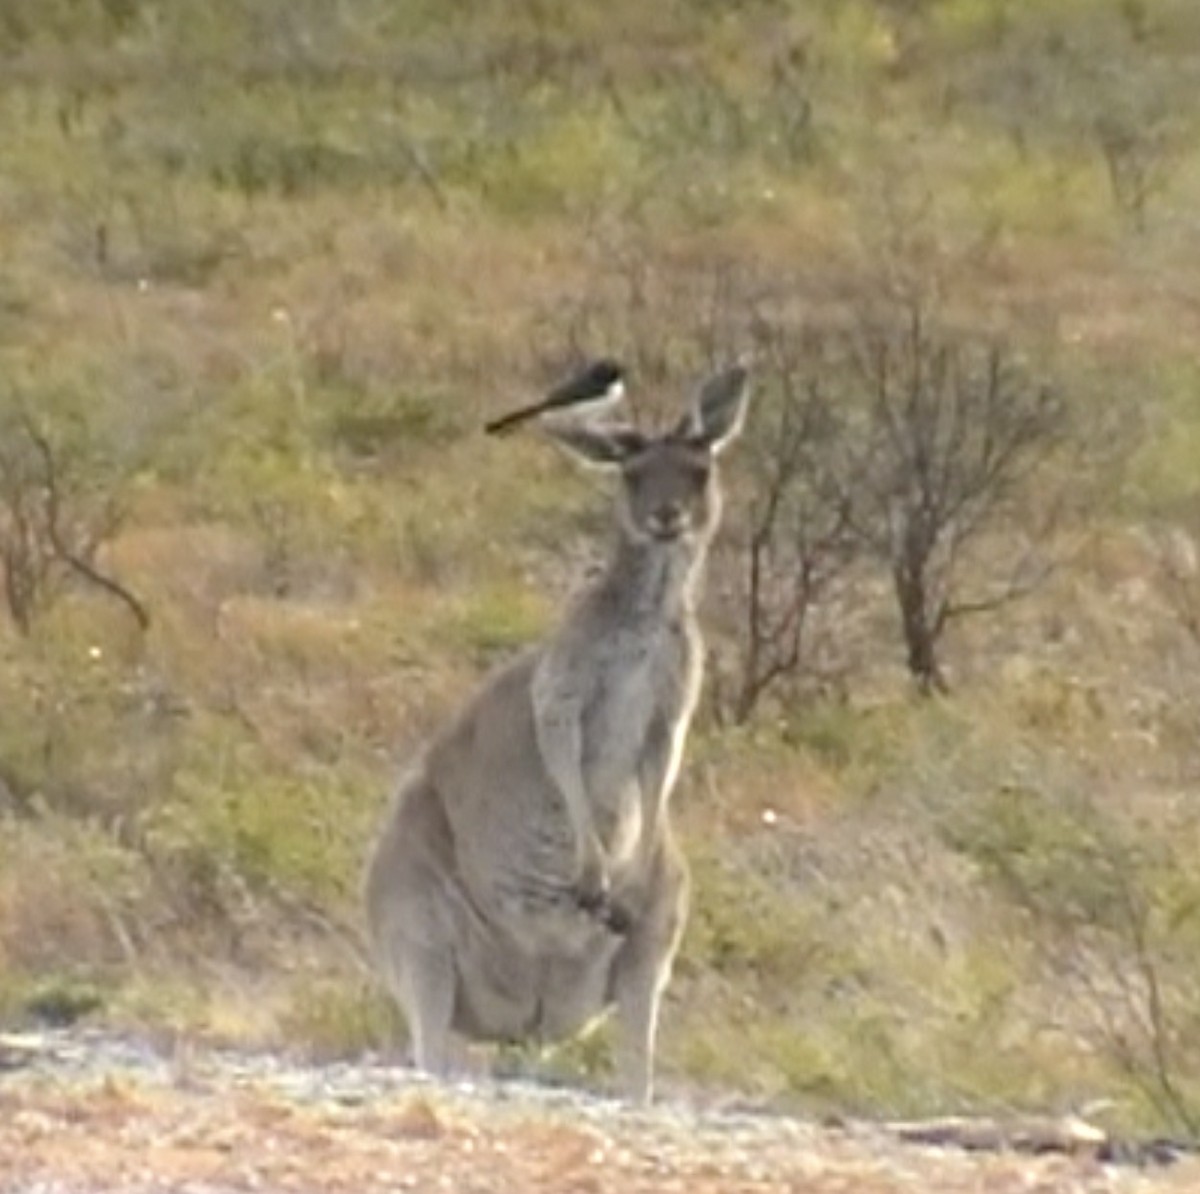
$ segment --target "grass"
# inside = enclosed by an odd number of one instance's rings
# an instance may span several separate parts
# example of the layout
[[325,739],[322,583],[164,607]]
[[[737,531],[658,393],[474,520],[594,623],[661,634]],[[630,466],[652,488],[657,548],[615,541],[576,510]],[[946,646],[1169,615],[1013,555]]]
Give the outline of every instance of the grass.
[[[768,702],[749,727],[704,723],[692,741],[677,808],[696,874],[695,910],[664,1022],[664,1067],[672,1080],[727,1085],[804,1105],[884,1114],[1011,1105],[1060,1108],[1111,1095],[1121,1121],[1158,1130],[1187,1128],[1196,1115],[1195,886],[1186,864],[1198,710],[1193,643],[1172,614],[1145,530],[1194,518],[1196,455],[1192,225],[1200,162],[1185,73],[1199,43],[1190,5],[1164,2],[1134,30],[1134,6],[1075,0],[1050,16],[989,0],[948,0],[932,6],[760,4],[717,17],[706,6],[618,4],[604,15],[544,4],[278,6],[225,0],[192,10],[141,0],[10,4],[0,28],[13,76],[0,101],[6,134],[0,239],[8,248],[0,291],[0,416],[36,408],[72,467],[67,516],[99,536],[94,557],[148,602],[151,630],[74,576],[57,572],[27,636],[0,617],[0,1009],[7,1020],[53,1006],[170,1031],[303,1044],[320,1056],[348,1055],[401,1033],[357,959],[357,884],[362,855],[398,765],[480,677],[550,625],[603,527],[601,491],[534,442],[494,443],[475,434],[484,418],[539,391],[580,352],[611,352],[632,364],[640,418],[666,417],[711,357],[746,346],[754,296],[781,293],[796,317],[822,326],[897,265],[938,280],[950,306],[1042,355],[1053,340],[1055,378],[1094,412],[1097,435],[1055,577],[1027,601],[955,629],[947,646],[955,688],[947,701],[914,701],[907,688],[885,578],[872,577],[827,618],[845,639],[841,692]],[[1112,196],[1092,130],[1105,93],[1055,64],[1055,45],[1083,67],[1119,53],[1141,95],[1174,97],[1168,169],[1136,229]],[[604,1080],[610,1043],[603,1032],[546,1064]],[[730,628],[728,552],[713,559],[710,625]],[[1147,975],[1161,985],[1166,1021],[1143,1035]],[[743,462],[731,456],[730,543],[740,534]],[[1116,917],[1123,883],[1144,918]],[[12,522],[9,490],[0,488],[0,542]]]

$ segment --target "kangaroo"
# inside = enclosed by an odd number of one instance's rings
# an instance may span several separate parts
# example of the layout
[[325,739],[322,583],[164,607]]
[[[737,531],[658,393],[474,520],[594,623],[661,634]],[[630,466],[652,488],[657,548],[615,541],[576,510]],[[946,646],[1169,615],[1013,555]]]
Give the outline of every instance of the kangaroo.
[[556,419],[541,423],[548,435],[585,462],[620,474],[616,545],[606,571],[580,595],[555,633],[498,671],[415,761],[400,783],[366,868],[365,899],[369,934],[384,983],[406,1013],[417,1067],[437,1075],[448,1072],[454,1035],[476,1041],[553,1041],[574,1035],[616,1006],[618,1079],[627,1097],[650,1102],[658,1011],[683,930],[688,900],[688,871],[668,824],[668,805],[701,684],[703,648],[695,607],[703,561],[721,514],[715,459],[740,430],[748,398],[748,374],[739,364],[706,380],[680,423],[664,435],[646,436],[632,428]]

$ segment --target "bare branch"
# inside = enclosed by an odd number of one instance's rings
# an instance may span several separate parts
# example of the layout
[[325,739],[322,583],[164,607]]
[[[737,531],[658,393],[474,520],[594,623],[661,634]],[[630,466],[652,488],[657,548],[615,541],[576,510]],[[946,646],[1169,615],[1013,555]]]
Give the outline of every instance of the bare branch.
[[1029,590],[1041,575],[1023,570],[991,596],[969,600],[956,597],[957,567],[964,546],[995,522],[1019,483],[1028,479],[1059,445],[1066,409],[1052,390],[1026,375],[1013,354],[1002,345],[940,325],[917,292],[896,301],[889,320],[875,305],[840,348],[852,387],[858,384],[865,421],[859,443],[850,442],[836,480],[850,508],[849,523],[867,548],[886,564],[892,577],[911,672],[923,693],[946,688],[938,654],[940,637],[951,619],[995,609]]
[[67,566],[90,583],[100,588],[126,605],[143,631],[150,627],[150,616],[145,604],[127,588],[114,579],[102,573],[82,554],[71,547],[66,541],[62,527],[61,493],[58,463],[55,452],[48,438],[26,412],[22,417],[24,428],[41,461],[45,500],[45,535],[54,555]]

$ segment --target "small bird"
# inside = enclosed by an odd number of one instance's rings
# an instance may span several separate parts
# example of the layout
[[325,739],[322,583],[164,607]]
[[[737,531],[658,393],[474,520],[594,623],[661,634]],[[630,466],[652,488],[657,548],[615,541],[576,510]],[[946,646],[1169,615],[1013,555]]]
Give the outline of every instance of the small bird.
[[532,418],[552,412],[566,412],[592,414],[615,404],[624,396],[624,375],[622,367],[614,360],[603,358],[592,362],[578,373],[556,387],[541,401],[525,406],[501,416],[485,424],[485,432],[489,434],[503,433]]

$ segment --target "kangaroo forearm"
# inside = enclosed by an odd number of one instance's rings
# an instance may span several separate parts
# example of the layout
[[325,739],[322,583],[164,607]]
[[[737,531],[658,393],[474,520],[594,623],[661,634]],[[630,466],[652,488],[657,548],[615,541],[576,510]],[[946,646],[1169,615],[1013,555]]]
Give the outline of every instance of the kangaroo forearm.
[[598,839],[591,807],[580,776],[567,767],[556,773],[551,770],[551,777],[563,801],[578,851],[582,854]]
[[569,708],[559,705],[543,712],[536,720],[537,742],[547,775],[562,799],[575,842],[577,853],[581,858],[594,849],[597,838],[591,805],[582,769],[582,736],[578,720]]
[[581,657],[579,645],[567,643],[554,646],[542,656],[531,678],[531,691],[534,735],[545,772],[561,799],[574,840],[575,863],[579,880],[585,885],[604,885],[607,866],[604,852],[595,823],[592,797],[584,767],[584,713],[595,684],[587,675],[586,650]]

